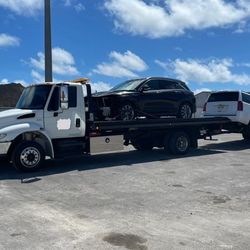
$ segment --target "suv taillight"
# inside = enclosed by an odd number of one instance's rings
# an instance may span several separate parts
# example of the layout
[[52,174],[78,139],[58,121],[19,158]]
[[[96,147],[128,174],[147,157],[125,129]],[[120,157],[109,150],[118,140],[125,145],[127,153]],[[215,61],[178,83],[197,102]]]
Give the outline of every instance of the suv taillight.
[[207,104],[206,102],[203,108],[203,112],[206,112],[207,108]]
[[243,102],[242,101],[238,101],[238,111],[243,111]]

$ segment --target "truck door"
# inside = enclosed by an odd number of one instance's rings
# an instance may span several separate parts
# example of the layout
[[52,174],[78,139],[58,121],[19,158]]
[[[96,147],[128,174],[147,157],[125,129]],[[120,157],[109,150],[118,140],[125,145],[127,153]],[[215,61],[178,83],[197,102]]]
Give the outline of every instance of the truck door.
[[49,136],[53,139],[73,138],[82,137],[85,135],[85,111],[82,91],[77,91],[78,86],[56,85],[53,90],[44,112],[44,117],[45,129]]

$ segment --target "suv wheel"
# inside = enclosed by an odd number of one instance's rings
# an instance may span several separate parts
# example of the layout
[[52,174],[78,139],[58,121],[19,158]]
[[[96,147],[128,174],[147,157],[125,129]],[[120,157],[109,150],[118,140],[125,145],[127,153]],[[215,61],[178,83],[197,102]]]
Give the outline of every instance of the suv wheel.
[[190,104],[186,103],[185,103],[181,105],[179,109],[179,111],[177,117],[183,119],[188,119],[192,118],[192,109]]
[[135,119],[136,115],[135,109],[134,109],[133,105],[129,103],[126,103],[122,105],[120,109],[120,119],[124,121],[127,121]]

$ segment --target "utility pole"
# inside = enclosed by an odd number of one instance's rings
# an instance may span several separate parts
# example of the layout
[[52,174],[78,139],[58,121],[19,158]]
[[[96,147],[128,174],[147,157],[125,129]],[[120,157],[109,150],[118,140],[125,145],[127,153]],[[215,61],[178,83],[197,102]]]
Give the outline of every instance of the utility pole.
[[51,31],[51,11],[50,0],[44,0],[44,16],[45,34],[45,82],[51,82],[53,81],[52,66],[52,58]]

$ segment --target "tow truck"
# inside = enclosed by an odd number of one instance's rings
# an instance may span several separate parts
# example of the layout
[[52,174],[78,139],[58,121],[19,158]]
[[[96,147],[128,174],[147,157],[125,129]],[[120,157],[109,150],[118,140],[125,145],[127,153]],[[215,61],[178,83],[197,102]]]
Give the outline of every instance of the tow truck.
[[139,119],[128,121],[111,120],[109,121],[96,121],[94,112],[91,85],[87,79],[83,78],[74,81],[55,83],[46,83],[28,86],[23,92],[19,100],[15,109],[0,112],[0,154],[4,154],[12,165],[18,170],[27,172],[36,170],[41,167],[48,158],[55,159],[123,150],[125,146],[133,145],[136,150],[151,150],[155,147],[162,148],[171,154],[178,155],[183,155],[188,153],[189,149],[198,147],[198,140],[219,133],[241,132],[242,128],[237,125],[237,131],[230,120],[222,117],[212,118],[194,118],[185,120],[174,118],[144,119]]

